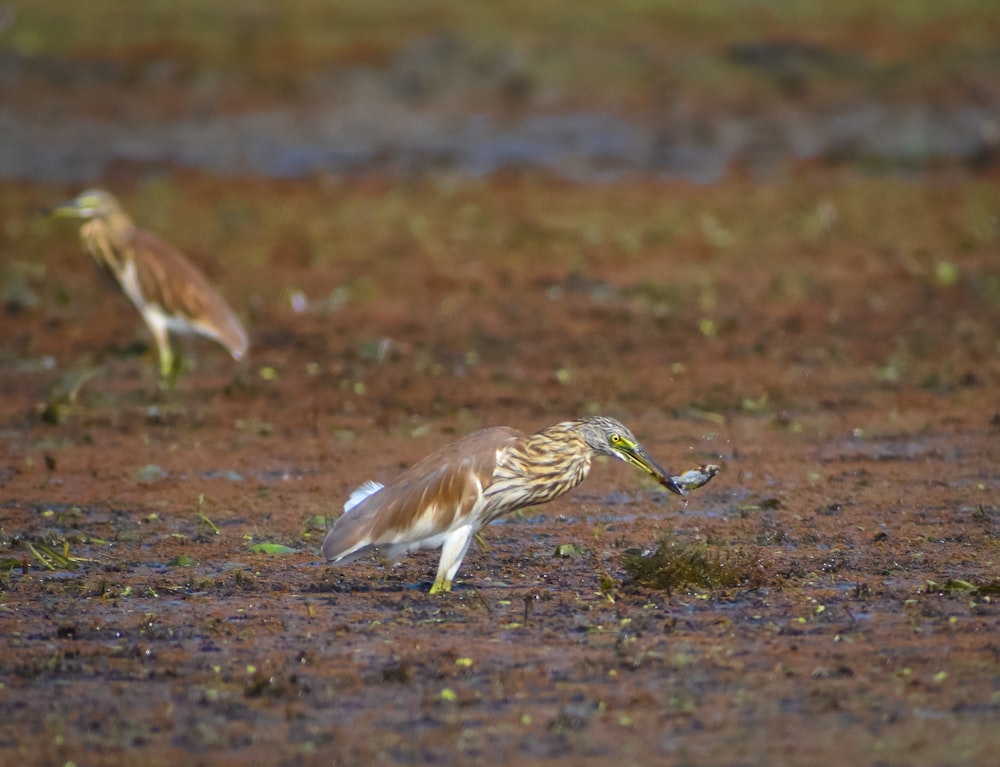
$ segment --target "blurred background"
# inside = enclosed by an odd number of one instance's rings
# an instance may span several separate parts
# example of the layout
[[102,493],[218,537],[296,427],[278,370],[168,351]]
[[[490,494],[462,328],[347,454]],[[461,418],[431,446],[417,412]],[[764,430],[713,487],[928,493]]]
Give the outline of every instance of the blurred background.
[[948,165],[977,170],[995,167],[1000,139],[1000,13],[990,0],[817,3],[806,0],[650,1],[582,4],[548,0],[489,3],[371,0],[206,3],[196,0],[140,2],[41,0],[0,5],[0,178],[87,184],[130,168],[183,167],[214,173],[290,178],[319,174],[417,174],[430,170],[478,176],[509,168],[538,167],[576,181],[614,180],[637,175],[709,183],[739,171],[770,179],[797,163],[859,164],[870,170],[918,170]]
[[[1000,280],[995,268],[1000,202],[996,182],[1000,143],[1000,14],[991,0],[815,3],[807,0],[586,3],[540,0],[494,3],[367,0],[209,3],[191,0],[141,2],[43,0],[0,5],[0,289],[9,328],[8,369],[46,375],[149,352],[149,337],[138,318],[96,278],[71,225],[39,214],[87,186],[107,186],[137,222],[181,248],[207,274],[249,327],[253,366],[271,371],[256,383],[269,388],[313,381],[322,411],[392,420],[392,405],[407,402],[401,418],[489,404],[468,426],[502,417],[501,403],[533,401],[539,416],[598,410],[634,400],[639,408],[672,415],[684,410],[778,412],[801,396],[814,407],[808,375],[789,374],[789,364],[836,365],[836,374],[938,387],[984,377],[983,361],[995,359]],[[431,372],[436,394],[405,394]],[[230,371],[229,361],[207,351],[208,371]],[[467,392],[468,374],[499,388]],[[946,313],[934,322],[923,315],[928,307]],[[462,393],[451,403],[445,381]]]

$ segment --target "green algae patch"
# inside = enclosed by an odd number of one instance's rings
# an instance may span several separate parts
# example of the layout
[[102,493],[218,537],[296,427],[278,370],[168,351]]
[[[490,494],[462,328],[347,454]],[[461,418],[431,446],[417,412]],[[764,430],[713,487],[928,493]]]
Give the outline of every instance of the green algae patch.
[[671,594],[675,592],[761,586],[765,582],[766,569],[757,552],[735,547],[720,548],[701,542],[683,542],[668,533],[653,552],[626,553],[622,559],[627,578],[627,583],[665,591]]

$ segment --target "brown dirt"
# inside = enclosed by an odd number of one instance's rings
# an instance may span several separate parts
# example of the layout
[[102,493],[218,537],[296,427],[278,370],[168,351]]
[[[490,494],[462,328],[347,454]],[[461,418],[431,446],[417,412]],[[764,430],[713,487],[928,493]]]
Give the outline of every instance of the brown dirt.
[[[96,276],[69,231],[29,216],[70,190],[7,184],[2,204],[8,260],[2,412],[0,756],[5,763],[34,764],[653,764],[991,764],[1000,740],[998,385],[995,193],[978,181],[934,177],[917,184],[828,174],[764,188],[735,182],[705,189],[641,183],[585,188],[521,174],[472,183],[260,183],[176,176],[121,193],[127,207],[193,254],[249,320],[254,354],[237,376],[225,353],[205,341],[186,345],[195,365],[172,395],[157,395],[153,360],[137,315]],[[619,416],[663,463],[678,470],[711,460],[725,471],[684,506],[625,467],[604,463],[570,496],[487,529],[488,552],[471,549],[451,595],[428,596],[437,554],[421,552],[392,567],[374,560],[334,569],[319,561],[318,542],[349,490],[365,478],[384,479],[454,436],[493,423],[531,429],[593,411]],[[656,591],[627,582],[625,550],[654,547],[667,534],[754,561],[741,588]],[[47,570],[28,545],[68,553],[76,567]],[[294,554],[253,553],[260,542],[286,544]],[[288,298],[300,289],[313,303],[296,314]],[[574,557],[553,556],[564,542],[581,547]],[[65,394],[86,374],[75,401]]]

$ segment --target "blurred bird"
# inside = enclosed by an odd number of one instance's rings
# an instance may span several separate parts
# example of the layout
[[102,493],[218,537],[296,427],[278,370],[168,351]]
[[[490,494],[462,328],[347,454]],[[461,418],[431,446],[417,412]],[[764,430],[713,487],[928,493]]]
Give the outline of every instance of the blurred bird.
[[428,455],[407,470],[388,486],[369,481],[353,492],[344,507],[344,512],[327,534],[321,551],[333,564],[345,564],[366,555],[375,547],[392,559],[408,551],[443,547],[437,572],[430,594],[449,591],[469,544],[478,531],[496,519],[521,508],[549,502],[584,481],[595,455],[608,455],[640,468],[674,493],[685,495],[680,486],[653,460],[628,429],[610,417],[590,417],[556,424],[531,435],[504,426],[477,431]]
[[227,349],[234,359],[240,360],[248,350],[247,334],[230,307],[199,270],[179,251],[149,231],[136,227],[111,193],[98,189],[83,191],[74,199],[50,210],[52,216],[84,219],[80,232],[83,248],[108,270],[142,315],[158,348],[161,377],[175,381],[179,367],[170,345],[169,332],[202,335],[214,340]]

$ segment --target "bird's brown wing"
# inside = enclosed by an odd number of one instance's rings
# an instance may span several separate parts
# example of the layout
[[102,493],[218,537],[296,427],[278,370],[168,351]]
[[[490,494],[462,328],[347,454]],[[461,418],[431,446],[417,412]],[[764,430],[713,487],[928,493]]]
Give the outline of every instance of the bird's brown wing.
[[480,489],[490,485],[497,460],[497,452],[524,437],[519,431],[505,427],[495,427],[471,434],[428,455],[401,474],[397,479],[340,517],[323,542],[323,554],[327,559],[345,563],[354,560],[376,546],[401,549],[416,548],[415,544],[458,526],[463,516],[470,513],[480,496]]
[[226,347],[235,358],[239,359],[246,351],[248,344],[246,333],[230,307],[208,280],[181,252],[149,231],[137,228],[133,230],[128,243],[135,259],[137,280],[146,301],[156,305],[166,314],[183,317],[202,333],[213,338]]

